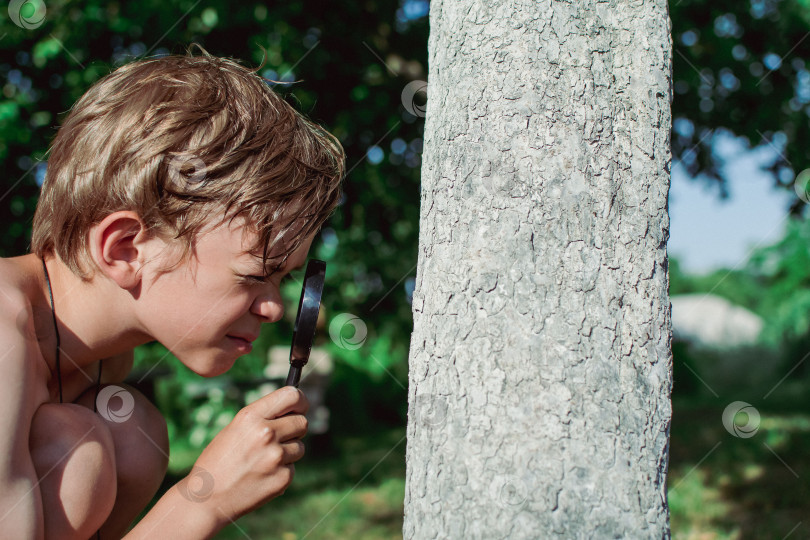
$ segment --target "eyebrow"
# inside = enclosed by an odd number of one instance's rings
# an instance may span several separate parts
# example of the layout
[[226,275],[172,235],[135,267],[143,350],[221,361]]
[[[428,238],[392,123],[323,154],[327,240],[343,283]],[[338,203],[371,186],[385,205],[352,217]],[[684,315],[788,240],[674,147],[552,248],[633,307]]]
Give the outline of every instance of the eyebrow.
[[[269,258],[266,262],[265,269],[269,276],[270,272],[269,271],[273,269],[277,263],[272,261],[277,260],[277,256],[276,258]],[[247,252],[251,257],[261,263],[262,256],[257,252]],[[305,259],[303,262],[289,270],[288,272],[293,272],[302,269],[306,264],[307,260]]]

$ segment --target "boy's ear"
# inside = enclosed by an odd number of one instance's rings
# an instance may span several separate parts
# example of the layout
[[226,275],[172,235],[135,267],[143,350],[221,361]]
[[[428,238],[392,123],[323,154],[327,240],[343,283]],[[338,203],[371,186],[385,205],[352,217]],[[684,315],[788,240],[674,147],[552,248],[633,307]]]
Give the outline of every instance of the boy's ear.
[[91,228],[89,235],[90,249],[95,262],[103,274],[123,288],[128,290],[137,286],[141,279],[140,271],[142,263],[146,258],[146,252],[147,242],[150,238],[146,227],[138,214],[131,211],[118,211],[107,216],[100,222]]

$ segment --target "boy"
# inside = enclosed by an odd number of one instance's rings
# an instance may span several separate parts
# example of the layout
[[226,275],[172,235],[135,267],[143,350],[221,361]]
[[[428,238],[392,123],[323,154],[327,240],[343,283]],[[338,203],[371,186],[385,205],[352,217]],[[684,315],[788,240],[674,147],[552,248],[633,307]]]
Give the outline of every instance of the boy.
[[[315,234],[338,204],[345,157],[338,140],[297,113],[254,73],[230,60],[213,57],[204,51],[202,56],[167,56],[124,65],[97,83],[77,102],[55,137],[33,225],[32,254],[0,261],[0,291],[3,304],[0,337],[0,529],[7,538],[120,538],[156,493],[168,463],[168,438],[164,418],[138,390],[122,383],[132,368],[132,348],[157,339],[194,372],[209,378],[226,372],[259,334],[261,324],[278,322],[283,312],[279,283],[290,270],[303,265]],[[287,386],[243,408],[202,453],[190,474],[167,492],[125,538],[205,538],[284,491],[293,478],[294,462],[303,457],[307,402],[298,390]]]

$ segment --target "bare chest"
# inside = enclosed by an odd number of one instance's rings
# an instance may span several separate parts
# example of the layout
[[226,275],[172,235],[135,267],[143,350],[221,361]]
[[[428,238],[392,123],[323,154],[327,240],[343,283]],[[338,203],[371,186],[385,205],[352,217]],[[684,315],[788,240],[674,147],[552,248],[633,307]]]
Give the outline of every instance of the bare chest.
[[[69,358],[65,358],[65,355],[60,354],[60,374],[57,375],[56,370],[48,374],[46,383],[50,402],[60,403],[59,388],[61,379],[62,402],[67,403],[75,402],[85,391],[91,388],[95,388],[99,379],[99,372],[101,368],[103,377],[103,367],[110,367],[108,362],[104,362],[107,366],[102,365],[102,361],[96,361],[84,367],[79,367],[71,363]],[[104,377],[101,382],[104,383]]]

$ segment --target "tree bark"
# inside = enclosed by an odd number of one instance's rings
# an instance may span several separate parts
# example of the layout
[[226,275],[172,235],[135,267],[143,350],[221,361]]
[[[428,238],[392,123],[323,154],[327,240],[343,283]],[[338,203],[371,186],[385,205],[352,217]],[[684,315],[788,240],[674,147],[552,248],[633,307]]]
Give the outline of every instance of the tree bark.
[[413,302],[414,327],[410,351],[408,443],[404,538],[669,538],[666,484],[672,385],[667,258],[671,112],[671,29],[666,0],[551,1],[432,0],[430,18],[428,97],[422,175],[419,258]]

